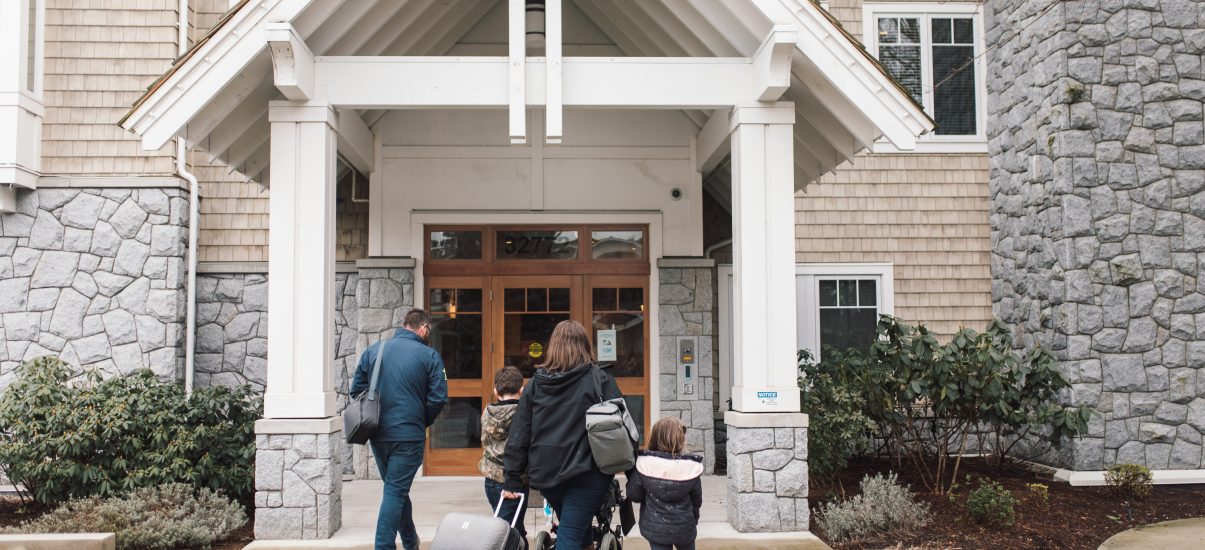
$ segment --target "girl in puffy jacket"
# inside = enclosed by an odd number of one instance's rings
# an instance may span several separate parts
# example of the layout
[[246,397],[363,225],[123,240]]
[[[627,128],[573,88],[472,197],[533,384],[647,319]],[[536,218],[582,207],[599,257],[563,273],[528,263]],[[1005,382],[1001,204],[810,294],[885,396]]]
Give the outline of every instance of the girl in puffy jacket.
[[652,550],[694,550],[702,497],[701,475],[704,469],[701,456],[685,453],[686,427],[677,417],[665,417],[657,421],[650,431],[649,450],[639,453],[635,469],[627,483],[628,497],[641,505],[639,523],[641,536],[649,542]]

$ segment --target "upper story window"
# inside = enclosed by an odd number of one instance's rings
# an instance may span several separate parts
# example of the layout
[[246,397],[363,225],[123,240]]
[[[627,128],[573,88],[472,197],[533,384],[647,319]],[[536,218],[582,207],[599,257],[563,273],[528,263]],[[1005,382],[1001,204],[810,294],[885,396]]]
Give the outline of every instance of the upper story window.
[[[870,50],[913,98],[920,103],[937,124],[936,130],[918,142],[917,151],[942,152],[986,152],[983,66],[979,56],[983,50],[983,37],[979,3],[867,3],[863,4],[865,41]],[[875,152],[888,152],[895,149],[886,143],[876,145]]]

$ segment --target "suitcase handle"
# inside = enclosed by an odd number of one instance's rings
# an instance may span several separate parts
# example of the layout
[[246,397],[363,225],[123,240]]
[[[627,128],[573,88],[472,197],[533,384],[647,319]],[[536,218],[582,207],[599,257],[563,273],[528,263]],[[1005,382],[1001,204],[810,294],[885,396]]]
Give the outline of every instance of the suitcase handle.
[[[511,528],[515,528],[518,519],[524,510],[523,508],[526,495],[522,493],[519,493],[519,505],[513,518],[510,524]],[[503,503],[507,500],[512,500],[500,496],[498,504],[494,512],[494,517],[498,517]]]

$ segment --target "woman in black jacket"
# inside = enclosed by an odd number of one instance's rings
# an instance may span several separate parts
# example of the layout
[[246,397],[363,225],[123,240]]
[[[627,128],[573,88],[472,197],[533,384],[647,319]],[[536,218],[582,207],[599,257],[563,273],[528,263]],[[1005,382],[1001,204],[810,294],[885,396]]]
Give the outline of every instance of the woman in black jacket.
[[650,431],[650,450],[641,452],[637,459],[635,471],[629,477],[627,488],[629,499],[641,504],[639,524],[641,536],[649,542],[652,550],[694,550],[702,498],[701,476],[704,470],[701,457],[684,453],[686,428],[677,417],[666,417],[657,421]]
[[[504,459],[504,498],[516,498],[523,487],[523,473],[529,474],[530,486],[540,490],[558,516],[557,548],[580,549],[590,543],[589,531],[595,514],[602,505],[610,488],[613,476],[601,473],[593,459],[585,426],[585,411],[600,401],[623,397],[613,377],[595,364],[588,334],[579,322],[568,320],[559,323],[554,329],[545,353],[546,358],[524,390],[512,422]],[[603,390],[600,397],[595,387]]]

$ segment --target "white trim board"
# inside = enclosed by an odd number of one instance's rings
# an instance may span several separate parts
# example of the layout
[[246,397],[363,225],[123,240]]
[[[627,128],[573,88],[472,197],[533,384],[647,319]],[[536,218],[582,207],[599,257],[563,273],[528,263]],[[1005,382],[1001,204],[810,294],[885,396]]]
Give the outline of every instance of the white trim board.
[[820,328],[819,317],[819,302],[817,278],[864,278],[877,277],[878,283],[877,311],[881,315],[894,315],[894,272],[892,263],[819,263],[815,264],[796,264],[797,312],[797,339],[800,349],[809,349],[815,357],[819,357]]

